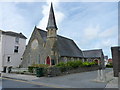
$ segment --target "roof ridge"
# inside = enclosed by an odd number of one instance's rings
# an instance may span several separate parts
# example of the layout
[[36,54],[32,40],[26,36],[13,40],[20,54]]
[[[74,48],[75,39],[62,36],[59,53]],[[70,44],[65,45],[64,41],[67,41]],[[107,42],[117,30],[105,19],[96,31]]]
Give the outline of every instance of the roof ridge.
[[35,28],[38,30],[39,30],[46,31],[37,27]]
[[21,32],[20,33],[13,31],[6,31],[0,30],[6,33],[10,32],[13,33],[20,34]]
[[20,36],[20,38],[24,38],[27,39],[27,37],[20,32],[20,33],[12,31],[2,31],[2,35],[3,34],[11,36]]
[[71,39],[60,35],[56,35],[63,38],[68,39],[72,41],[74,40]]
[[83,52],[86,51],[92,51],[103,50],[101,49],[92,49],[90,50],[83,50]]

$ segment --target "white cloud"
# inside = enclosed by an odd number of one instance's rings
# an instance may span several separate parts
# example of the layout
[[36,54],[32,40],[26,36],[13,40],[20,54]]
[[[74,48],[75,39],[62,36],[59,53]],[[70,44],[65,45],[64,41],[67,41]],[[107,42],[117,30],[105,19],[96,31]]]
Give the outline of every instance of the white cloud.
[[116,45],[117,42],[116,39],[112,38],[108,38],[110,39],[104,39],[99,42],[95,43],[94,47],[92,48],[101,48],[106,49],[104,48],[110,47],[114,45]]
[[[57,25],[59,25],[62,21],[64,17],[64,14],[58,10],[57,9],[59,6],[59,2],[55,2],[55,0],[51,0],[47,0],[46,4],[42,6],[44,7],[41,7],[44,9],[42,11],[43,17],[39,23],[38,26],[40,28],[46,30],[46,28],[48,20],[49,15],[50,5],[51,1],[53,2],[54,11]],[[59,0],[57,0],[57,1],[58,1]]]
[[97,38],[100,31],[100,26],[98,25],[94,26],[90,25],[89,27],[85,28],[84,32],[84,36],[87,40],[91,40]]
[[90,26],[86,28],[82,31],[85,31],[80,35],[82,35],[80,39],[76,39],[76,41],[78,45],[81,48],[86,50],[87,49],[103,49],[104,52],[105,50],[105,54],[106,54],[110,57],[111,57],[110,50],[110,49],[112,46],[116,46],[118,43],[118,30],[117,26],[115,26],[105,29],[100,29],[102,28],[99,24],[97,25],[88,25]]
[[102,30],[102,31],[99,35],[100,38],[106,38],[110,37],[114,35],[117,35],[118,31],[118,30],[117,26],[113,26],[115,27],[108,28],[107,30]]
[[27,24],[30,22],[26,22],[25,18],[21,15],[20,16],[19,12],[16,7],[15,4],[11,3],[0,3],[0,13],[1,11],[0,18],[0,22],[1,20],[0,24],[0,28],[6,30],[10,30],[14,31],[19,32],[23,31],[26,26],[27,28]]
[[[62,2],[118,2],[120,0],[59,0]],[[0,0],[0,2],[45,2],[47,0]],[[56,1],[54,0],[48,0],[51,1]]]

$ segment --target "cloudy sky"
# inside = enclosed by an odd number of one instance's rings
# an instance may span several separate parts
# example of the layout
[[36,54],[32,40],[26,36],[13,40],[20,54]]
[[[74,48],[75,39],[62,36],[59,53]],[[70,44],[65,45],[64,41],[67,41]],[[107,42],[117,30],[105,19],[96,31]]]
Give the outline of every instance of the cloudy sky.
[[[58,28],[58,34],[69,38],[73,39],[79,47],[79,48],[83,50],[92,49],[103,49],[105,55],[107,55],[110,57],[111,57],[110,48],[112,46],[114,46],[118,45],[118,3],[116,2],[68,2],[59,2],[59,1],[53,3],[55,12],[56,20]],[[48,15],[50,6],[50,1],[48,0],[45,2],[0,2],[0,29],[3,30],[9,31],[22,32],[24,35],[28,37],[27,41],[28,41],[35,25],[40,28],[45,30],[47,23],[48,19]]]

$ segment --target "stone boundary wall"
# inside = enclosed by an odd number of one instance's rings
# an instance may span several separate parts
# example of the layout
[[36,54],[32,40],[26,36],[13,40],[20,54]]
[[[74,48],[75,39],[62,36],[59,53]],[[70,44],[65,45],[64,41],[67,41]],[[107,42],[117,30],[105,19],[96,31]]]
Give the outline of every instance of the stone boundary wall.
[[12,72],[22,72],[26,71],[27,73],[28,69],[26,68],[12,68]]
[[[44,68],[43,71],[43,76],[48,77],[52,77],[65,75],[75,73],[79,73],[83,72],[94,71],[99,69],[99,66],[93,66],[91,67],[81,67],[74,69],[66,68],[68,69],[64,68],[54,67]],[[12,68],[11,74],[12,73],[20,74],[31,75],[36,75],[36,72],[35,69],[33,73],[28,72],[28,69],[26,68]]]
[[99,66],[93,66],[91,67],[80,67],[76,69],[73,69],[69,70],[69,69],[63,72],[61,72],[61,68],[53,67],[50,68],[45,71],[46,73],[43,74],[48,77],[53,77],[63,75],[75,73],[85,72],[98,70],[99,68]]

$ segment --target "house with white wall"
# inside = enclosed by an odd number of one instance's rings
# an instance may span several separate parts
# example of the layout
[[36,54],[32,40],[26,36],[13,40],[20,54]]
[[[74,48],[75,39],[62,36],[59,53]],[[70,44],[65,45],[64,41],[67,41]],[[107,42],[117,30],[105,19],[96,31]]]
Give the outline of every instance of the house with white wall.
[[105,66],[108,64],[108,56],[104,56]]
[[4,31],[0,30],[0,70],[2,71],[6,71],[8,67],[14,67],[12,68],[16,67],[20,67],[19,66],[22,61],[22,56],[26,46],[26,39],[27,39],[22,33],[18,33],[10,31]]
[[2,71],[2,40],[1,42],[2,38],[2,31],[0,29],[0,71]]

